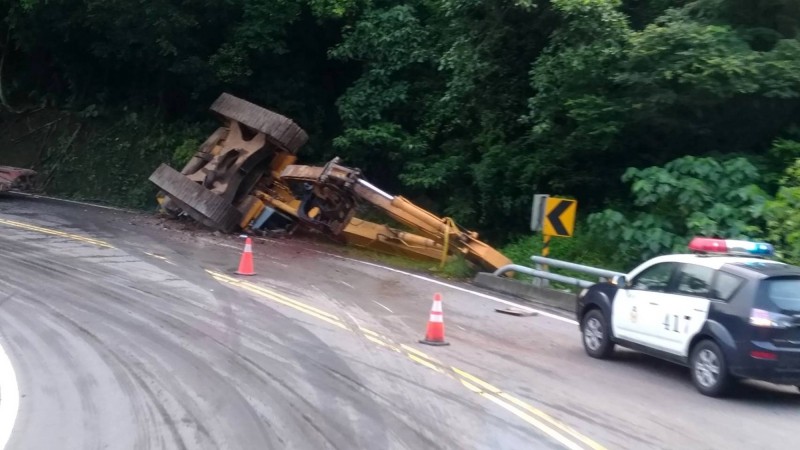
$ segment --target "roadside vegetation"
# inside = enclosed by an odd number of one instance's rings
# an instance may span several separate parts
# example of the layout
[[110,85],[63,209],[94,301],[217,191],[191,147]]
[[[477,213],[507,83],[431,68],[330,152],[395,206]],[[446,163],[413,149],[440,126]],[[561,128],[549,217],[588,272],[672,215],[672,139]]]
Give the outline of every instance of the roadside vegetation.
[[[149,1],[146,6],[129,0],[0,0],[0,157],[0,163],[32,166],[41,172],[48,193],[138,208],[154,208],[154,190],[146,178],[161,161],[179,167],[215,125],[207,107],[224,90],[294,118],[312,137],[299,156],[310,164],[341,156],[348,165],[361,167],[370,180],[475,230],[517,262],[527,263],[530,255],[540,253],[541,238],[528,231],[531,197],[536,192],[578,198],[580,218],[574,239],[553,239],[551,257],[622,270],[652,255],[683,249],[692,235],[770,240],[786,261],[800,262],[800,5],[794,0],[385,0],[251,0]],[[448,265],[451,277],[464,272],[465,264],[456,260]]]

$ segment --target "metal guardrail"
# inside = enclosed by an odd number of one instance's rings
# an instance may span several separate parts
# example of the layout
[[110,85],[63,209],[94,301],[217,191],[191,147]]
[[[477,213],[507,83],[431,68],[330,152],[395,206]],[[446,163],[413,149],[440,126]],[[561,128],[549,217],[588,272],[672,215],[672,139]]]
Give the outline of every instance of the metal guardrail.
[[[537,278],[580,287],[585,288],[595,284],[595,282],[553,273],[546,271],[514,264],[510,264],[499,268],[492,275],[499,276],[509,272],[515,272],[525,274]],[[625,274],[600,268],[537,256],[532,256],[531,259],[537,266],[544,265],[585,273],[599,277],[601,281]]]
[[626,274],[609,270],[558,260],[537,256],[532,256],[531,259],[534,263],[544,265],[566,269],[578,272],[581,272],[611,280],[614,276],[622,276]]
[[526,274],[534,277],[585,288],[596,283],[592,282],[549,272],[541,270],[533,269],[529,267],[514,264],[510,264],[499,268],[493,273],[495,276],[499,276],[507,272],[512,272]]

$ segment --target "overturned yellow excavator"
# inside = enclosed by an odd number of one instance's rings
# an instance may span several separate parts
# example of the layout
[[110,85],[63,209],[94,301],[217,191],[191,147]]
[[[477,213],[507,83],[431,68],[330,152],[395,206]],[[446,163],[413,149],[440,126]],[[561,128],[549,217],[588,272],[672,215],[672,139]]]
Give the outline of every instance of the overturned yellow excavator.
[[[365,180],[359,170],[343,166],[338,157],[321,167],[296,165],[296,154],[308,138],[307,133],[290,119],[228,94],[222,94],[210,108],[222,121],[222,125],[202,144],[197,152],[180,172],[163,163],[149,178],[160,189],[158,200],[163,210],[172,215],[184,213],[206,226],[230,233],[238,229],[260,229],[281,224],[306,226],[342,240],[349,244],[389,253],[398,253],[417,258],[443,262],[450,255],[460,253],[468,260],[488,270],[493,270],[512,262],[495,249],[479,240],[477,233],[462,229],[449,218],[441,218],[401,197],[388,194]],[[408,231],[357,218],[357,209],[366,205],[376,208]]]

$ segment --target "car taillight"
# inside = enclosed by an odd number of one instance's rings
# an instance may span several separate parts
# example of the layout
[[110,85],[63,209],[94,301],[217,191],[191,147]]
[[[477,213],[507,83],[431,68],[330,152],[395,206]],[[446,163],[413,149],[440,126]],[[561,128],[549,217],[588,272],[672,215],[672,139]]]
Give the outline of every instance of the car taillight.
[[781,314],[771,312],[759,309],[752,309],[749,321],[750,324],[757,327],[770,328],[787,328],[792,326],[792,322],[791,317]]
[[777,354],[773,353],[774,352],[762,351],[755,351],[755,350],[750,352],[750,355],[752,358],[766,360],[777,360]]

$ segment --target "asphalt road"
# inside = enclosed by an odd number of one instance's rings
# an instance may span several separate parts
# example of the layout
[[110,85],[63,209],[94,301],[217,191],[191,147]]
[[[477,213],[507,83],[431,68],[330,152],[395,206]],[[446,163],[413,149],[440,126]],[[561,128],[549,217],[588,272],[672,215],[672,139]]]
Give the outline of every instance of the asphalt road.
[[[19,410],[7,449],[182,448],[414,449],[645,448],[795,448],[800,412],[800,395],[790,389],[755,383],[743,385],[732,398],[719,400],[700,396],[690,384],[686,370],[633,352],[623,351],[612,361],[596,361],[584,355],[575,323],[545,310],[536,316],[516,317],[495,313],[507,298],[479,293],[466,284],[442,284],[367,263],[330,255],[330,247],[296,240],[256,241],[256,277],[233,276],[241,250],[242,240],[207,233],[166,230],[147,216],[32,198],[0,196],[0,341],[11,361],[19,386]],[[434,292],[443,293],[448,347],[428,347],[420,344]],[[8,400],[0,383],[0,407]]]

